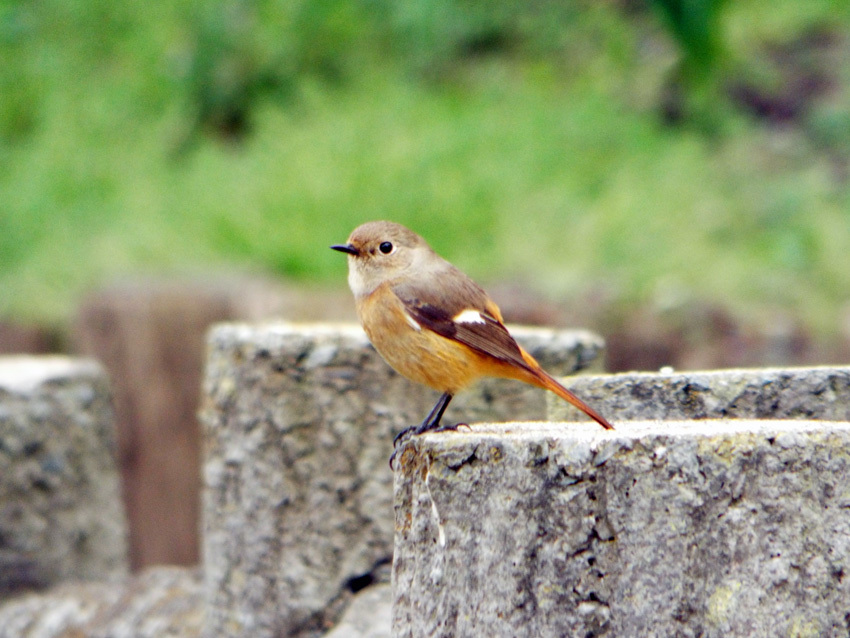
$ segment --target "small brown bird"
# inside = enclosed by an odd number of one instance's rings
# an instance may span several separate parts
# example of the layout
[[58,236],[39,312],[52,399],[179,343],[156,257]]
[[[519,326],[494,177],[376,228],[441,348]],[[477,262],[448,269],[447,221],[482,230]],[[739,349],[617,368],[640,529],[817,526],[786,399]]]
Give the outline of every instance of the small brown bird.
[[515,379],[551,391],[584,412],[606,429],[614,429],[608,421],[543,370],[536,360],[513,339],[504,325],[500,309],[473,280],[434,252],[424,239],[404,226],[386,221],[375,221],[361,225],[352,232],[347,243],[330,247],[348,254],[348,281],[355,298],[357,313],[367,336],[380,354],[392,367],[406,377],[444,393],[423,422],[400,433],[396,440],[410,433],[417,434],[432,430],[456,429],[457,425],[440,427],[440,420],[453,395],[485,376]]

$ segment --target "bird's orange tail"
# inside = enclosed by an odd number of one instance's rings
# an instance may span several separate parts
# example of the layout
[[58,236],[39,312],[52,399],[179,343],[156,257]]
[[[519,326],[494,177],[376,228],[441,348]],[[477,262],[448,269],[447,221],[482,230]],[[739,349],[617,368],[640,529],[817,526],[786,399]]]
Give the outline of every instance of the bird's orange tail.
[[586,414],[606,429],[613,430],[613,426],[601,415],[558,382],[542,369],[538,369],[535,375],[541,383],[541,386],[557,395]]
[[520,350],[524,358],[529,365],[536,385],[552,392],[583,412],[598,423],[605,429],[614,430],[613,426],[601,415],[543,370],[536,360],[523,349]]

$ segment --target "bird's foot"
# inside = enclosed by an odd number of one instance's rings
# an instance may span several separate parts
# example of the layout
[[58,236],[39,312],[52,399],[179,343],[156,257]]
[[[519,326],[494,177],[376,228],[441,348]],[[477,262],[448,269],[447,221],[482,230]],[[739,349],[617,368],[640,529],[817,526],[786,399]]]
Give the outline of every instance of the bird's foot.
[[391,471],[395,471],[395,469],[394,462],[399,448],[395,448],[392,453],[389,459],[389,466],[391,470]]
[[401,440],[406,439],[410,437],[412,433],[416,433],[416,430],[422,426],[417,425],[415,426],[411,426],[406,428],[401,431],[394,437],[393,442],[395,448]]
[[457,423],[455,424],[447,424],[434,427],[427,427],[423,424],[406,428],[397,434],[394,438],[393,443],[394,449],[389,460],[390,469],[394,471],[394,461],[404,443],[413,436],[417,436],[429,431],[438,432],[455,431],[462,426],[470,430],[468,423]]

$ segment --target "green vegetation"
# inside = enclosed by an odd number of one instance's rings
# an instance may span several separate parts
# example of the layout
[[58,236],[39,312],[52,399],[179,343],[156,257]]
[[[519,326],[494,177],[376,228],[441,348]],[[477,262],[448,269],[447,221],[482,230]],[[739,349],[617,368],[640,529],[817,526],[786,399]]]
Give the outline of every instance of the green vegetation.
[[366,219],[387,218],[411,225],[451,259],[480,279],[527,278],[552,294],[577,295],[599,285],[624,304],[697,299],[719,300],[742,312],[764,305],[788,307],[822,331],[835,331],[850,288],[850,11],[844,0],[755,0],[712,4],[706,42],[722,44],[723,60],[708,108],[710,127],[686,111],[674,124],[665,119],[665,93],[675,75],[686,71],[687,29],[677,31],[647,7],[631,2],[539,2],[512,7],[489,0],[392,3],[384,0],[173,2],[70,0],[27,3],[0,0],[0,254],[0,316],[58,322],[69,315],[82,291],[123,274],[249,267],[308,280],[344,280],[344,267],[328,247]]

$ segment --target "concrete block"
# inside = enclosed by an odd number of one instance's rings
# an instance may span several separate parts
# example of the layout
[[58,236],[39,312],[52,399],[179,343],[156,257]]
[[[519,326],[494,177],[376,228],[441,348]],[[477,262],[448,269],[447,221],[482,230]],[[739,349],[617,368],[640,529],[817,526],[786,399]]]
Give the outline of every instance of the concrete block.
[[[667,420],[716,418],[850,420],[850,367],[809,367],[777,369],[733,369],[701,372],[627,373],[611,375],[585,376],[569,380],[571,389],[600,410],[616,426],[617,421],[660,419]],[[562,401],[548,401],[550,421],[574,420],[580,413]]]
[[[373,574],[392,559],[392,474],[388,466],[394,433],[422,420],[437,399],[437,394],[396,374],[371,348],[359,326],[274,324],[262,326],[222,325],[210,332],[202,417],[205,440],[203,518],[204,558],[207,586],[207,636],[292,636],[317,634],[335,621],[359,584],[375,578]],[[545,409],[544,393],[515,381],[460,395],[447,412],[446,420],[504,419],[512,415],[539,419]],[[601,340],[586,333],[571,334],[549,330],[517,330],[517,337],[551,366],[559,358],[561,373],[592,360],[600,354]]]
[[0,598],[32,589],[40,589],[67,579],[109,579],[123,576],[127,570],[126,527],[114,457],[114,427],[108,383],[103,370],[93,361],[54,356],[0,356]]
[[474,426],[472,431],[429,434],[411,440],[404,449],[396,477],[393,636],[441,637],[680,636],[704,637],[847,636],[850,595],[850,423],[731,419],[678,422],[618,422],[618,429],[608,433],[589,423],[512,423]]
[[150,569],[119,583],[65,583],[44,593],[21,596],[0,606],[0,638],[197,638],[201,632],[203,613],[200,577],[196,570],[172,567],[160,567]]
[[391,638],[392,598],[392,589],[389,583],[382,583],[377,585],[368,587],[355,595],[339,622],[332,630],[325,634],[323,638]]

